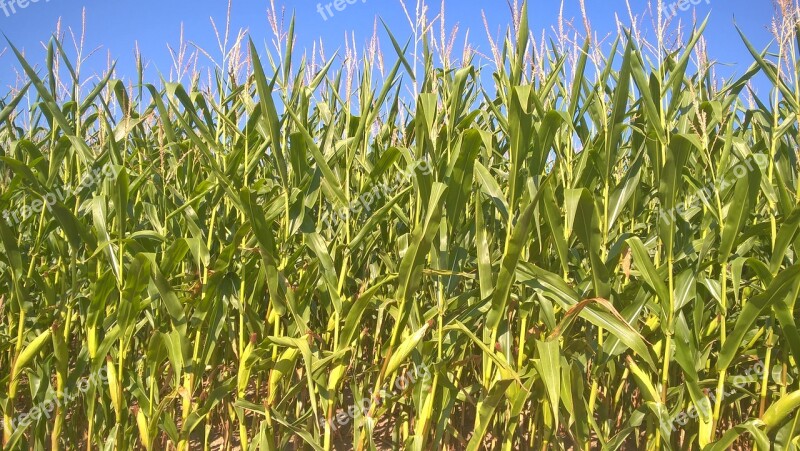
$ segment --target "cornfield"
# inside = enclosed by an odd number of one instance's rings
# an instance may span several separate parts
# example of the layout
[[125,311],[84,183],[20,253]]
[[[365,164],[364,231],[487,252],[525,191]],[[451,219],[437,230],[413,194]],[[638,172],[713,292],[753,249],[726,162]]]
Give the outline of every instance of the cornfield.
[[[469,48],[456,60],[444,23],[419,14],[408,43],[378,24],[377,33],[396,53],[383,56],[375,44],[326,57],[320,47],[308,58],[295,48],[294,22],[271,10],[274,42],[260,47],[241,33],[223,49],[224,58],[206,71],[149,80],[138,54],[138,79],[118,80],[113,67],[89,85],[60,34],[47,43],[47,59],[39,68],[9,42],[25,82],[1,101],[0,221],[0,394],[4,449],[168,450],[389,449],[797,449],[800,444],[800,336],[796,322],[800,292],[800,188],[797,138],[800,133],[800,16],[794,6],[782,5],[773,46],[760,51],[741,36],[753,59],[740,76],[721,81],[705,50],[702,21],[676,47],[639,38],[637,27],[624,28],[608,42],[534,39],[525,3],[514,10],[512,24],[486,57]],[[772,86],[766,95],[750,89],[757,76]]]

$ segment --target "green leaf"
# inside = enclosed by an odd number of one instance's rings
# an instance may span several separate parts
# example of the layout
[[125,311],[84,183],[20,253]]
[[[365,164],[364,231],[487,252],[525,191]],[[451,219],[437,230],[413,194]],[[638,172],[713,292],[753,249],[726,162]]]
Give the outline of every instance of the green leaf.
[[535,364],[544,384],[553,413],[553,417],[555,420],[555,428],[558,429],[559,419],[559,413],[561,386],[561,355],[558,340],[537,341],[536,343],[539,359]]
[[634,264],[649,287],[654,290],[662,305],[668,308],[670,300],[669,295],[669,291],[662,277],[656,269],[651,260],[649,252],[645,249],[644,245],[638,237],[632,237],[627,240],[633,254],[634,260]]
[[433,238],[438,233],[442,210],[441,200],[446,190],[445,184],[435,183],[428,204],[428,210],[423,222],[417,226],[413,233],[412,241],[400,263],[398,281],[399,285],[397,291],[396,298],[400,303],[398,311],[398,317],[395,325],[391,343],[394,344],[398,342],[401,332],[405,327],[411,314],[411,300],[420,285],[425,259],[430,249]]
[[408,357],[411,353],[419,344],[431,326],[431,323],[425,323],[422,327],[405,339],[391,355],[391,356],[386,367],[385,374],[393,374]]
[[[728,214],[724,220],[724,228],[722,232],[719,253],[719,262],[722,263],[726,262],[730,256],[736,241],[745,225],[746,221],[756,205],[756,199],[760,191],[760,186],[761,174],[755,161],[752,157],[748,157],[746,166],[753,170],[745,170],[743,175],[736,181],[733,198],[729,208]],[[738,168],[744,167],[745,163],[742,163]]]
[[[638,332],[619,315],[609,302],[599,299],[595,299],[596,303],[603,306],[607,311],[603,311],[591,306],[582,310],[580,316],[595,325],[608,331],[646,361],[651,369],[655,369],[656,365],[651,354],[650,346]],[[541,292],[545,296],[555,301],[566,309],[572,308],[581,301],[578,295],[558,276],[527,262],[520,262],[517,269],[519,281]]]
[[730,334],[722,345],[716,367],[720,371],[728,368],[736,356],[745,337],[754,323],[765,310],[782,301],[800,281],[800,263],[786,269],[777,275],[766,291],[748,300],[744,305],[735,326],[734,331]]
[[494,382],[485,396],[478,405],[476,425],[471,438],[466,447],[467,451],[476,451],[481,448],[484,439],[492,419],[504,396],[505,391],[513,381],[511,380],[500,380]]
[[596,213],[594,199],[587,189],[567,191],[567,197],[577,197],[577,206],[575,220],[575,232],[578,238],[584,245],[585,250],[589,255],[596,297],[610,299],[611,289],[608,280],[608,271],[600,256],[600,251],[603,246],[600,228],[599,215]]

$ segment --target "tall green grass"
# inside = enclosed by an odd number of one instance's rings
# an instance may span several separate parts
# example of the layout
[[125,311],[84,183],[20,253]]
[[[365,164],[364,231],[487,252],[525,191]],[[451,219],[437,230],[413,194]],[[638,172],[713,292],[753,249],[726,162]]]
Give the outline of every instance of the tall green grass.
[[[6,449],[516,449],[727,449],[731,447],[790,450],[800,445],[797,304],[800,293],[798,151],[800,100],[797,13],[785,8],[777,42],[769,53],[749,46],[754,61],[741,77],[719,82],[705,52],[702,22],[676,50],[668,50],[661,38],[653,47],[624,31],[609,44],[534,41],[523,5],[504,39],[493,44],[494,69],[468,50],[455,62],[445,36],[420,16],[409,44],[386,30],[379,34],[397,50],[394,58],[368,51],[308,60],[294,48],[294,20],[283,30],[273,9],[274,47],[266,51],[240,37],[223,47],[226,57],[206,74],[184,74],[182,84],[146,76],[140,59],[138,79],[123,83],[110,71],[90,88],[58,38],[49,41],[47,59],[38,69],[9,43],[27,80],[21,90],[5,95],[0,114],[0,207],[10,214],[0,225],[0,397]],[[769,95],[753,93],[748,82],[758,75],[773,83]]]

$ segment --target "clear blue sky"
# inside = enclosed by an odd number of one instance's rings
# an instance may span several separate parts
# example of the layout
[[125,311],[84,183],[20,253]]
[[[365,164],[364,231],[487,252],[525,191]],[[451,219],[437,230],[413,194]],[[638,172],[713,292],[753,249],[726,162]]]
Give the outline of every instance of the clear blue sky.
[[[84,74],[98,73],[105,68],[108,54],[118,61],[118,78],[128,78],[134,74],[133,50],[137,41],[147,63],[149,80],[157,81],[158,70],[168,73],[171,61],[166,44],[177,45],[181,24],[184,24],[185,37],[209,50],[216,49],[216,39],[209,18],[214,16],[219,27],[224,25],[227,0],[39,0],[22,8],[15,6],[16,12],[7,16],[1,7],[4,3],[10,14],[10,0],[1,0],[0,5],[0,29],[16,46],[25,49],[30,61],[41,68],[44,56],[41,43],[49,38],[59,17],[63,17],[63,25],[71,27],[79,34],[82,11],[85,7],[87,25],[86,48],[99,50],[84,66]],[[409,36],[409,26],[398,0],[360,0],[325,20],[317,10],[318,0],[274,0],[278,8],[285,5],[288,17],[293,10],[297,16],[297,48],[310,48],[313,41],[322,38],[330,55],[334,49],[343,47],[345,32],[354,31],[357,44],[364,44],[372,34],[374,18],[379,15],[388,23],[398,37],[404,40]],[[677,16],[689,23],[695,13],[701,18],[710,13],[711,18],[707,33],[710,56],[722,63],[733,65],[728,69],[741,75],[751,60],[733,25],[735,20],[757,47],[762,48],[772,40],[768,28],[773,12],[771,0],[693,0],[700,3]],[[506,0],[445,0],[449,25],[459,22],[461,41],[465,30],[470,29],[470,41],[484,53],[489,54],[481,14],[484,9],[492,32],[498,32],[510,22],[510,15]],[[247,28],[262,50],[270,35],[266,12],[270,0],[233,0],[232,28]],[[586,0],[588,13],[594,29],[602,35],[615,30],[615,14],[628,24],[628,14],[625,0]],[[538,38],[545,29],[551,36],[559,14],[560,0],[530,0],[530,23]],[[16,59],[7,48],[0,58],[0,98],[15,78]],[[575,28],[583,29],[577,0],[565,0],[565,17],[574,18]],[[647,0],[630,0],[632,9],[637,12],[646,10]],[[431,0],[432,8],[438,11],[441,0]],[[382,44],[388,49],[389,40],[384,37]],[[18,4],[29,0],[13,0]],[[0,51],[7,46],[2,42]],[[412,4],[417,0],[406,0]]]

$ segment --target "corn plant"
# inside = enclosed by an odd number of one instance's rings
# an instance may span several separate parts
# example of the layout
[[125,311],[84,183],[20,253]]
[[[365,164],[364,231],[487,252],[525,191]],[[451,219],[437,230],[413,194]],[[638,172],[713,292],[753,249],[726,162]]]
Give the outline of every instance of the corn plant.
[[[269,19],[276,39],[265,49],[240,33],[205,74],[180,71],[151,80],[139,55],[137,76],[128,82],[116,78],[113,66],[90,85],[59,34],[49,41],[45,64],[38,68],[9,42],[26,81],[3,98],[0,110],[0,206],[6,213],[0,227],[0,394],[4,449],[244,449],[467,449],[795,449],[800,443],[797,302],[800,295],[798,149],[800,103],[798,11],[785,4],[774,48],[759,51],[742,36],[753,60],[741,77],[720,81],[704,51],[703,22],[676,48],[647,45],[632,27],[603,45],[589,36],[574,45],[533,39],[524,2],[502,40],[492,40],[491,66],[468,47],[459,61],[451,56],[452,43],[419,8],[411,40],[405,43],[386,27],[377,33],[396,50],[392,58],[380,56],[375,40],[364,52],[329,56],[318,48],[310,59],[294,48],[294,19],[284,26],[274,8]],[[766,77],[773,88],[766,98],[749,89],[755,76]]]

